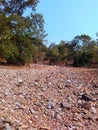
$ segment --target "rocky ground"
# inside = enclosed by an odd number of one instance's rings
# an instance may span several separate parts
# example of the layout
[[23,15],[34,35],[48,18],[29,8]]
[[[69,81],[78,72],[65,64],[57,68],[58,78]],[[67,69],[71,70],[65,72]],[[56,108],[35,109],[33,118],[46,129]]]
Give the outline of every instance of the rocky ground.
[[98,130],[98,69],[77,68],[67,67],[47,66],[31,65],[33,66],[25,67],[7,67],[1,66],[0,69],[0,130]]

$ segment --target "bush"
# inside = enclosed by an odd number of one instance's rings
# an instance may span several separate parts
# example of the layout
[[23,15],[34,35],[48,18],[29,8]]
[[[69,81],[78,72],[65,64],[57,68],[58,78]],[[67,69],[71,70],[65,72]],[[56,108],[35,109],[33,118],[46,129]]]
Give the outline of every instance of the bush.
[[4,41],[0,42],[0,56],[4,58],[5,60],[6,58],[7,63],[15,63],[16,65],[16,60],[19,55],[17,46],[9,40],[10,41],[2,40]]
[[86,64],[86,66],[90,64],[93,56],[92,57],[92,53],[86,52],[78,52],[80,53],[76,53],[76,55],[74,57],[74,65],[78,67],[85,66]]

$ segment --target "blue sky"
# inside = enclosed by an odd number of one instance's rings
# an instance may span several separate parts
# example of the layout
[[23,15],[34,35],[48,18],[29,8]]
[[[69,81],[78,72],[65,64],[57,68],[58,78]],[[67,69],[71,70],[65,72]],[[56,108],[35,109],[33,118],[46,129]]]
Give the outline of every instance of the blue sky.
[[44,17],[45,23],[45,28],[46,32],[48,35],[46,39],[48,40],[48,44],[52,43],[53,42],[58,43],[62,40],[69,41],[73,39],[76,35],[87,34],[93,38],[94,39],[96,39],[96,32],[98,32],[98,0],[40,0],[40,2],[37,7],[37,12],[41,13]]

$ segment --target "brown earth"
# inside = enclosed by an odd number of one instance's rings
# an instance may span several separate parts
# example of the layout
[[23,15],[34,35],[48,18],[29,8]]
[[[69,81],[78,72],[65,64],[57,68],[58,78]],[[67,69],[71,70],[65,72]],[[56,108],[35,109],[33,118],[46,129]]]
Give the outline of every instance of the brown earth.
[[46,66],[42,65],[31,65],[26,67],[0,66],[0,130],[98,130],[98,69],[77,68],[69,67]]

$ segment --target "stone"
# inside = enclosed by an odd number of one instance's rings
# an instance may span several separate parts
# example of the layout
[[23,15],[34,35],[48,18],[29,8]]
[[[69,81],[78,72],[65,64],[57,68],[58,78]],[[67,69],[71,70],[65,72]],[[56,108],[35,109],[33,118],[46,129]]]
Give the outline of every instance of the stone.
[[54,106],[54,102],[49,101],[47,104],[47,108],[49,109],[53,109],[55,105]]
[[12,130],[10,127],[10,126],[7,122],[5,125],[5,130]]
[[30,113],[33,114],[37,114],[37,111],[33,110],[35,109],[29,108]]
[[96,109],[92,106],[91,106],[90,110],[93,114],[97,114],[97,113]]
[[18,79],[18,83],[21,84],[23,83],[23,79]]
[[34,85],[38,85],[39,83],[35,81],[34,84]]
[[87,101],[91,101],[92,100],[88,95],[84,94],[83,94],[81,98],[83,100]]
[[62,107],[58,107],[56,111],[56,112],[60,113],[62,111]]
[[85,108],[84,109],[89,111],[90,109],[90,103],[86,102],[81,104],[81,108]]
[[81,105],[82,103],[82,101],[80,100],[78,100],[78,105]]
[[61,120],[62,118],[60,114],[56,114],[56,118],[57,120]]
[[71,80],[67,80],[66,83],[66,87],[71,87],[72,85]]
[[3,99],[0,100],[1,103],[5,103],[6,101]]
[[52,83],[50,82],[47,84],[52,85]]
[[17,83],[18,81],[17,86],[21,86],[23,83],[23,79],[18,79]]
[[63,102],[61,102],[60,106],[62,106],[60,107],[64,109],[65,108],[68,110],[72,109],[71,108],[71,104]]
[[93,87],[98,88],[98,84],[93,84]]

